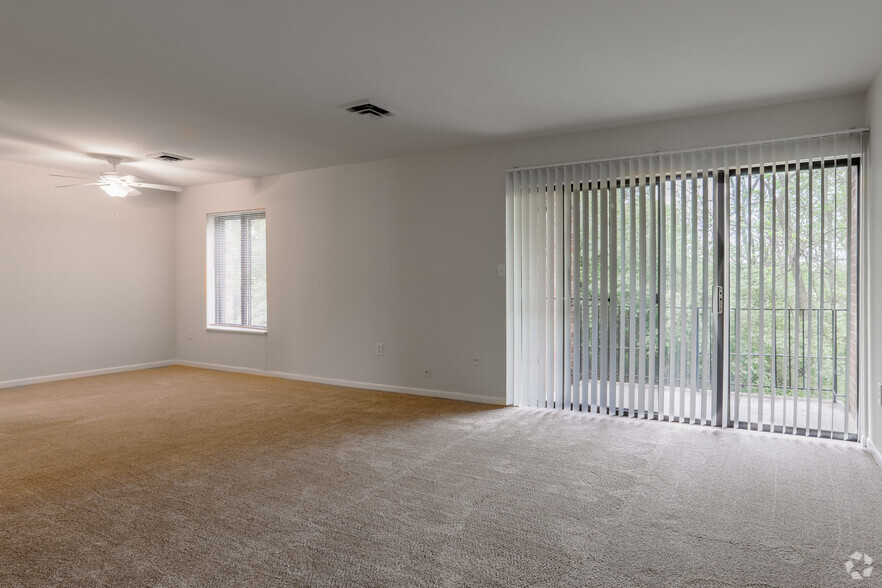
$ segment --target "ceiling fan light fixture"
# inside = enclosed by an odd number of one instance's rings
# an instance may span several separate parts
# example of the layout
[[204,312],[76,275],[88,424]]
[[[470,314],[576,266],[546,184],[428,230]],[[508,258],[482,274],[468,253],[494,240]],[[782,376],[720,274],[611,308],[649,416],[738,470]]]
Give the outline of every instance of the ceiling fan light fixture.
[[100,188],[112,197],[121,198],[130,194],[134,189],[119,181],[111,181],[109,184],[100,186]]

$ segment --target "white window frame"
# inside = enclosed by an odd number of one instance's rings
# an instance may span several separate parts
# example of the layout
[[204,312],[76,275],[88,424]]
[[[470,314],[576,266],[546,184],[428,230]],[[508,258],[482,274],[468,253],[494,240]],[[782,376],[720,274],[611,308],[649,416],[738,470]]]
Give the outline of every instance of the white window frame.
[[[267,326],[244,324],[231,324],[223,323],[218,320],[218,309],[216,305],[217,273],[217,268],[215,252],[215,234],[216,220],[220,218],[252,218],[256,215],[262,214],[266,220],[266,209],[252,209],[250,210],[217,212],[207,213],[206,221],[206,330],[246,333],[262,335],[267,333]],[[250,297],[246,297],[243,292],[241,296],[241,305],[250,305]],[[243,312],[242,316],[246,318],[251,313]]]

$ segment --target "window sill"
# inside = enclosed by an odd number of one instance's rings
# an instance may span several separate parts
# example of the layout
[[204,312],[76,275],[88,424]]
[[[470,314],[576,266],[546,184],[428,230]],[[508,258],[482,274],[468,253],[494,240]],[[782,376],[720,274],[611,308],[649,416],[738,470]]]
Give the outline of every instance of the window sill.
[[221,325],[208,325],[206,331],[228,332],[252,334],[255,335],[267,335],[267,328]]

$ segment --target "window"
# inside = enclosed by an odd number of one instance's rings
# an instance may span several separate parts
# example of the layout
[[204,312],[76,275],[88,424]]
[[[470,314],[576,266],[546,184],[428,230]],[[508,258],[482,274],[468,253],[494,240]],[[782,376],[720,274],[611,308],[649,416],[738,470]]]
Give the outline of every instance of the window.
[[211,329],[260,332],[266,332],[267,326],[266,265],[266,211],[252,211],[209,214],[207,220],[207,326]]

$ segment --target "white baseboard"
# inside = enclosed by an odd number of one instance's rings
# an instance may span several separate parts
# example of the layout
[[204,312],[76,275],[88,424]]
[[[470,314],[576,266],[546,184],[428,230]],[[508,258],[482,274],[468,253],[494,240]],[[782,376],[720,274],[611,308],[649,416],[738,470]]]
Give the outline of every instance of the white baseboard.
[[173,363],[185,366],[222,371],[259,375],[291,380],[296,380],[345,387],[407,394],[495,405],[505,405],[505,398],[481,395],[473,395],[443,390],[397,386],[304,375],[285,372],[261,370],[250,368],[179,360]]
[[874,444],[872,440],[866,438],[866,448],[874,458],[878,465],[882,468],[882,454],[879,450]]
[[50,382],[72,379],[94,376],[116,373],[169,366],[177,363],[172,360],[165,361],[119,366],[107,368],[42,376],[12,380],[0,381],[0,389],[17,387]]

